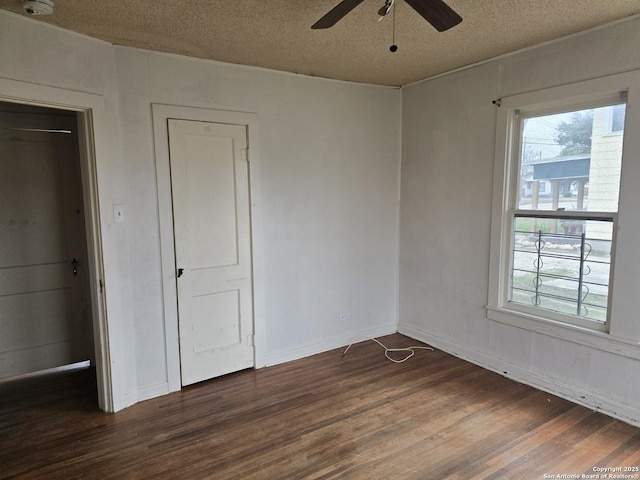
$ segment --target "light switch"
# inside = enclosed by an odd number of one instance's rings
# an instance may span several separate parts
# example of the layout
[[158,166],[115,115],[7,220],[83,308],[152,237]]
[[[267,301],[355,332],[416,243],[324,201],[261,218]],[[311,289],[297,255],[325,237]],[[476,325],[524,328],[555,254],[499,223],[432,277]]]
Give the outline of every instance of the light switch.
[[125,220],[125,205],[123,204],[114,204],[113,207],[114,219],[115,223],[123,223]]

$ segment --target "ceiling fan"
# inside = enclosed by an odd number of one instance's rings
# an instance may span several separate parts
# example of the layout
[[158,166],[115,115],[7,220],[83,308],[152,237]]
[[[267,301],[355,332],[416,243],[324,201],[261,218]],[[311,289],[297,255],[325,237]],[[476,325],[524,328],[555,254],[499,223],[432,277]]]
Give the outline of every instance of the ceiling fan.
[[[440,32],[450,29],[462,21],[462,17],[441,0],[405,0],[408,4]],[[334,25],[356,7],[365,0],[343,0],[319,20],[310,28],[315,29],[324,29],[332,27]],[[395,0],[385,0],[385,5],[377,12],[383,17],[388,13]]]

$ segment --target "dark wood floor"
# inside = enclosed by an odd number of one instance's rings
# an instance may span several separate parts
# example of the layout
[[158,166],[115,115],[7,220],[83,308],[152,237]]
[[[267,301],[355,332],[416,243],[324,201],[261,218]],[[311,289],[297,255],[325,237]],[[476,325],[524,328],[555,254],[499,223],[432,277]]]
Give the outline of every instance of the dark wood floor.
[[[639,429],[487,371],[438,351],[417,351],[415,356],[401,365],[388,362],[381,347],[370,340],[353,346],[343,358],[341,349],[275,367],[238,373],[190,387],[170,395],[143,402],[116,414],[103,414],[97,410],[93,372],[89,369],[0,384],[0,478],[121,479],[140,478],[213,479],[470,479],[474,478],[543,479],[545,474],[593,474],[593,467],[640,467],[640,433]],[[420,344],[398,334],[381,339],[391,347]]]

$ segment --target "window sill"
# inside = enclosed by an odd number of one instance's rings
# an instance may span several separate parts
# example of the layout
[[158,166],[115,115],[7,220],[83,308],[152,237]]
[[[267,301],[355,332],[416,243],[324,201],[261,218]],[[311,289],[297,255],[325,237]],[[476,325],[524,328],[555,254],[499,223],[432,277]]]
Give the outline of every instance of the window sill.
[[613,336],[608,333],[546,319],[521,312],[487,305],[487,318],[496,322],[508,325],[582,345],[634,359],[640,361],[640,343]]

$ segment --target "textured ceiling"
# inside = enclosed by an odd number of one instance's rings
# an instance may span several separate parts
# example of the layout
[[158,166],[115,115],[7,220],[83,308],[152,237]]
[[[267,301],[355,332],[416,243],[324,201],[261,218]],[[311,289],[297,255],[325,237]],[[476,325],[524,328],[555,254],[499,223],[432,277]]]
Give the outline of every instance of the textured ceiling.
[[[338,0],[55,0],[55,15],[32,18],[116,44],[329,78],[383,85],[402,85],[509,52],[581,31],[640,13],[640,0],[446,0],[463,18],[462,24],[440,34],[404,1],[397,0],[395,43],[400,47],[394,54],[389,51],[393,36],[391,15],[379,22],[376,11],[384,4],[384,0],[366,0],[332,28],[325,30],[311,30],[311,25],[337,4]],[[0,0],[0,8],[23,13],[21,0]]]

